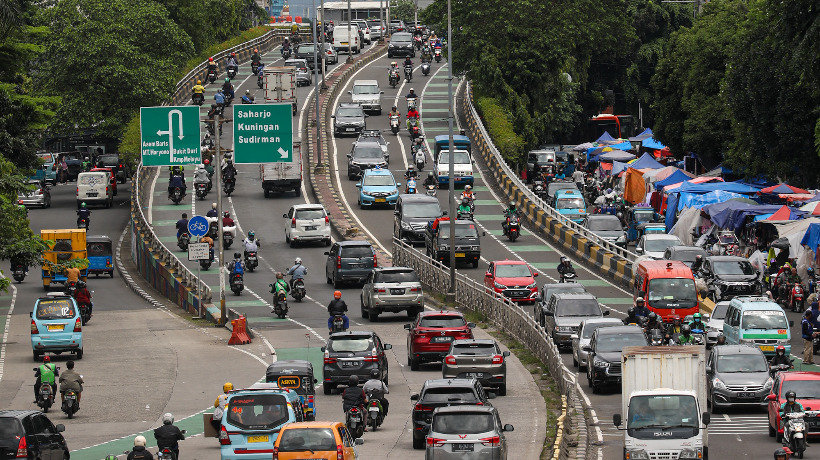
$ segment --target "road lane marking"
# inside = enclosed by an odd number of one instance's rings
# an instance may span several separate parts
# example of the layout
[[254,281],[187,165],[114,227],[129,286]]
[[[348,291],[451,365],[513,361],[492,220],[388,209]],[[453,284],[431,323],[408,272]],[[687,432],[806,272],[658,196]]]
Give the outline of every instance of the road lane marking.
[[[5,361],[7,356],[6,351],[11,320],[12,320],[12,316],[16,302],[17,294],[17,288],[12,284],[8,285],[12,291],[12,294],[9,309],[6,315],[3,337],[3,342],[1,347],[0,345],[0,382],[4,374]],[[14,282],[10,280],[10,284]],[[4,277],[1,273],[0,276]]]

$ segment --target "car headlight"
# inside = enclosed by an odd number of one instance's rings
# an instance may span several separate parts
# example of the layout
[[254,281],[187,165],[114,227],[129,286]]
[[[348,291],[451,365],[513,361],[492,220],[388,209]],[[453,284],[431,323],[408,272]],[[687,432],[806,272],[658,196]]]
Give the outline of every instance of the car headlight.
[[626,453],[626,460],[649,460],[649,455],[645,450],[641,449],[628,449]]
[[574,329],[570,326],[557,326],[556,329],[556,331],[561,332],[572,332],[573,330]]
[[769,377],[763,387],[764,390],[770,390],[773,385],[773,379]]
[[713,388],[717,389],[724,390],[726,389],[726,385],[718,378],[713,378],[712,385],[713,383]]
[[368,196],[372,196],[372,193],[368,191],[364,191],[363,189],[362,193],[363,195]]
[[702,453],[701,448],[685,448],[680,451],[679,460],[694,460],[702,458]]
[[506,286],[502,284],[495,282],[494,283],[494,287],[497,289],[506,289]]
[[394,48],[394,44],[390,43],[392,44],[389,44],[389,48]]
[[389,192],[390,196],[391,195],[397,194],[398,192],[398,190],[396,189],[394,189]]
[[537,287],[537,282],[536,284],[535,282],[527,286],[528,289],[533,289]]
[[617,238],[616,243],[626,243],[626,237],[624,236],[620,236],[622,237]]
[[594,367],[605,368],[609,368],[610,364],[609,362],[601,360],[597,357],[595,357],[593,361],[593,365]]
[[403,222],[400,222],[401,229],[404,230],[410,231],[413,229],[411,225],[409,223],[405,222],[401,221]]
[[440,245],[439,248],[439,250],[444,251],[448,250],[448,246],[446,245]]

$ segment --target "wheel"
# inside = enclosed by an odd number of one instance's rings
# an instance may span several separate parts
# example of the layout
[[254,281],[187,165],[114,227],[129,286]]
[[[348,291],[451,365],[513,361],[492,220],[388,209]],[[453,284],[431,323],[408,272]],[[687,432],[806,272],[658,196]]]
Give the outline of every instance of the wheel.
[[332,282],[331,278],[326,275],[326,284],[332,284]]
[[425,440],[423,439],[417,439],[414,435],[413,440],[413,448],[416,449],[424,449],[425,447]]
[[51,407],[47,406],[42,408],[43,413],[48,413],[48,412],[50,408]]
[[331,384],[326,384],[324,385],[323,386],[323,391],[325,395],[331,395],[332,393],[332,389],[330,385]]
[[776,435],[776,431],[769,423],[768,427],[769,437],[775,437]]
[[498,395],[501,396],[506,396],[507,392],[506,384],[501,384],[498,388]]
[[109,273],[109,277],[112,278],[114,277],[114,272],[112,269]]
[[331,245],[331,241],[329,237],[326,241],[325,239],[325,246],[328,247]]
[[410,366],[412,371],[418,371],[420,366],[420,361],[419,359],[410,357]]
[[289,244],[291,248],[295,248],[297,244],[295,240],[291,240],[289,243]]
[[783,434],[778,432],[775,436],[776,442],[781,443],[782,443],[783,439]]
[[286,233],[285,238],[286,243],[288,243],[289,244],[291,240],[290,239],[290,238]]
[[362,318],[367,319],[369,318],[369,314],[363,303],[363,301],[361,297],[360,296],[361,310],[361,314]]
[[579,363],[576,357],[575,353],[573,353],[573,360],[572,358],[573,363],[573,367],[577,368],[579,367]]
[[71,412],[70,411],[67,415],[68,418],[71,419],[73,418],[73,413]]
[[477,259],[472,262],[472,267],[474,268],[478,268],[479,262],[479,260]]
[[82,360],[83,356],[84,353],[82,349],[81,349],[77,351],[76,355],[76,359],[78,360]]
[[269,198],[270,196],[270,195],[268,190],[263,190],[263,193],[265,198]]
[[340,288],[342,284],[336,277],[336,276],[335,272],[333,276],[333,281],[332,283],[335,289],[336,288]]
[[39,352],[35,351],[33,351],[33,360],[37,362],[41,361],[40,360],[40,356],[41,356]]
[[369,312],[369,318],[371,322],[376,322],[378,321],[379,313],[381,313],[376,310]]

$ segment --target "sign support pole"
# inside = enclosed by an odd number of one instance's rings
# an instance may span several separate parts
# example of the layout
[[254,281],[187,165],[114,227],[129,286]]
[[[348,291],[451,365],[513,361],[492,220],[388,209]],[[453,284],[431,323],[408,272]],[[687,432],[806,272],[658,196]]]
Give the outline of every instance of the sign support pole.
[[222,213],[222,192],[221,188],[222,174],[222,154],[220,145],[221,125],[221,118],[219,114],[216,114],[214,120],[214,131],[216,138],[215,146],[216,148],[216,158],[217,165],[215,173],[216,177],[217,209],[217,223],[218,233],[219,255],[218,269],[220,286],[220,325],[225,327],[227,323],[226,310],[225,281],[223,270],[224,251],[223,238]]

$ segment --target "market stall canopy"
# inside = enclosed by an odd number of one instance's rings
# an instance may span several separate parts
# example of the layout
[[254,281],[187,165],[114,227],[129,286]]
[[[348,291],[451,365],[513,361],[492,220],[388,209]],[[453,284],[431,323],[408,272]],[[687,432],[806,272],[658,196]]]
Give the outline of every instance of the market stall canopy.
[[630,164],[618,161],[613,161],[612,164],[612,169],[611,173],[612,175],[616,175],[627,169],[627,168],[631,166]]
[[775,213],[759,215],[754,218],[755,221],[759,221],[763,220],[770,221],[789,221],[798,219],[803,217],[807,212],[798,210],[785,205],[781,206]]
[[631,167],[637,169],[661,169],[665,166],[655,160],[653,156],[648,153],[644,153],[639,159],[629,165]]
[[637,135],[629,138],[628,140],[632,142],[639,142],[645,140],[643,139],[651,138],[653,134],[651,128],[646,128],[644,131]]
[[818,245],[820,245],[820,223],[811,223],[807,229],[801,241],[801,245],[805,245],[810,249],[817,252]]
[[600,161],[619,161],[623,162],[631,160],[636,156],[622,150],[612,150],[612,151],[604,153],[599,157]]
[[644,139],[642,142],[642,147],[655,150],[660,150],[665,148],[667,147],[653,138],[655,137],[650,137],[652,138]]
[[682,170],[675,168],[677,171],[672,172],[672,174],[665,178],[655,182],[655,188],[658,190],[663,190],[665,186],[671,185],[678,184],[691,179],[691,177],[689,176]]
[[762,194],[774,194],[778,195],[785,194],[800,194],[809,195],[809,191],[802,189],[783,183],[777,185],[761,189],[759,193]]
[[800,207],[800,209],[809,213],[812,215],[820,215],[820,201],[812,201],[814,202],[809,202],[806,204]]
[[571,150],[575,151],[584,151],[594,147],[594,145],[590,142],[585,142],[587,143],[583,143],[576,146]]
[[606,131],[594,142],[601,144],[599,143],[604,143],[616,140],[608,133],[610,132]]

